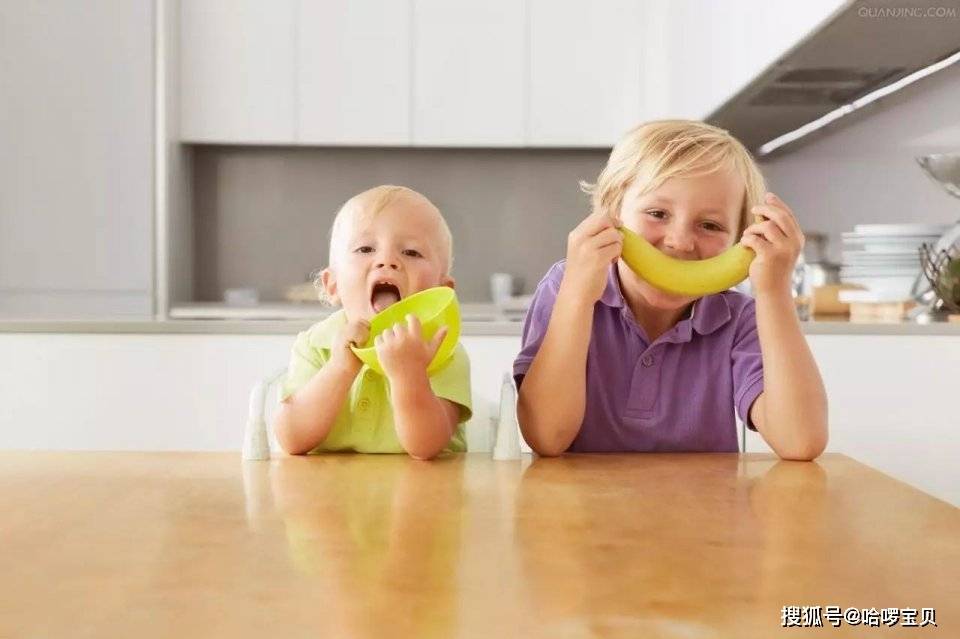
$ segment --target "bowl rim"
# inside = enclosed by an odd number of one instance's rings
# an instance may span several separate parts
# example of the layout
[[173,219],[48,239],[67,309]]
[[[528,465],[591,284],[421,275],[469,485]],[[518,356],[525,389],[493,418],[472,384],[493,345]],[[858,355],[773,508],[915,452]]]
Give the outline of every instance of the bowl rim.
[[443,315],[447,310],[448,306],[452,303],[459,306],[455,288],[445,285],[441,285],[424,289],[406,297],[373,316],[370,320],[371,333],[368,339],[368,345],[351,347],[357,351],[366,351],[374,349],[373,341],[378,333],[374,333],[373,329],[376,319],[384,314],[389,310],[394,309],[398,305],[421,296],[426,297],[430,295],[448,295],[449,298],[442,307],[428,317],[421,320],[421,324],[431,321]]

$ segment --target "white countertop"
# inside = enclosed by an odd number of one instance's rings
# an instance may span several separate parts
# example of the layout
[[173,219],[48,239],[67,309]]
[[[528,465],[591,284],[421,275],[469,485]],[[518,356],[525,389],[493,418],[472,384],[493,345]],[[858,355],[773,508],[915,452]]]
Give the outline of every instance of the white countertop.
[[[172,334],[295,334],[311,326],[319,318],[305,319],[180,319],[158,320],[122,318],[98,318],[71,320],[0,318],[0,333],[69,333]],[[960,323],[854,323],[847,321],[828,321],[816,320],[801,323],[804,334],[871,335],[948,335],[960,337]],[[471,320],[462,322],[461,334],[465,336],[517,336],[521,334],[522,322],[490,319],[481,321]]]

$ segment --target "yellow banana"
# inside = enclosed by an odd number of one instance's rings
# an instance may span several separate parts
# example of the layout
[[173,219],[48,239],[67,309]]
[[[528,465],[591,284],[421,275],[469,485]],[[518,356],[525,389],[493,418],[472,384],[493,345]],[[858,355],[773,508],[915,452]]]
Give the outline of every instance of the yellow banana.
[[688,296],[701,296],[726,290],[747,278],[749,266],[755,255],[753,251],[739,244],[735,245],[721,254],[705,260],[682,260],[671,257],[661,252],[642,237],[622,226],[619,230],[623,237],[622,258],[627,265],[642,278],[657,288],[670,293]]

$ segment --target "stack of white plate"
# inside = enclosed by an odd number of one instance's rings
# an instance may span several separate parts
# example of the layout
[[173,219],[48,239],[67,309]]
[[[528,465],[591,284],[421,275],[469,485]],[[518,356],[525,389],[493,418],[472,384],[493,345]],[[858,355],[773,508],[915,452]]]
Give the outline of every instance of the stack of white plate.
[[894,298],[908,299],[914,282],[921,272],[919,249],[923,243],[934,244],[950,225],[920,224],[865,224],[855,226],[853,232],[842,233],[843,252],[840,276],[842,282],[860,285],[888,300]]

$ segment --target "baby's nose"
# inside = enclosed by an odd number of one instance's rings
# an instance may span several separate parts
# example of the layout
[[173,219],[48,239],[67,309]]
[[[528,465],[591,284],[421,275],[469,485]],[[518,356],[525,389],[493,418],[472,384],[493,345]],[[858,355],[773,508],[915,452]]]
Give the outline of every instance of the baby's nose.
[[377,262],[376,268],[389,268],[395,270],[399,269],[399,264],[397,260],[392,259],[388,260]]

